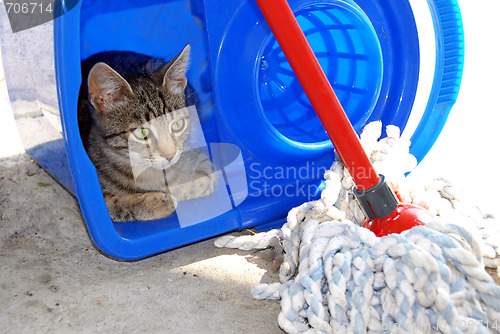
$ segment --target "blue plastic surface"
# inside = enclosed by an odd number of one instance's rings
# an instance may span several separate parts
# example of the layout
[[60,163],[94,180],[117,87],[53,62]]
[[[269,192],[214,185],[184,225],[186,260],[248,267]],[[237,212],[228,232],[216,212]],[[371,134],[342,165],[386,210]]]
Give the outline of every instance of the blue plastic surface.
[[[102,251],[113,257],[125,259],[138,259],[233,230],[251,227],[269,228],[281,224],[290,208],[319,197],[321,191],[323,174],[330,166],[334,158],[333,148],[285,60],[256,4],[251,0],[234,0],[112,1],[82,0],[70,11],[55,21],[54,31],[59,100],[67,154],[78,198],[91,238]],[[188,42],[192,48],[191,65],[187,77],[200,97],[199,118],[207,144],[211,148],[212,160],[221,170],[230,207],[219,215],[187,224],[177,215],[151,222],[112,223],[108,214],[95,170],[82,145],[77,124],[77,100],[81,82],[80,61],[99,51],[128,50],[168,59],[176,56]],[[290,0],[290,4],[296,15],[357,131],[370,121],[378,120],[404,128],[410,114],[416,92],[419,70],[419,54],[417,28],[409,5],[405,0],[389,4],[384,0],[339,0],[319,1]],[[414,145],[431,148],[432,142],[420,144],[420,136]],[[192,208],[200,208],[201,202],[191,202]]]
[[434,79],[432,89],[429,100],[424,113],[417,128],[411,138],[412,145],[410,152],[416,157],[419,162],[423,159],[437,139],[443,128],[450,112],[457,99],[461,83],[464,63],[464,44],[463,25],[459,6],[456,0],[446,0],[434,1],[428,0],[434,25],[436,40],[436,61]]

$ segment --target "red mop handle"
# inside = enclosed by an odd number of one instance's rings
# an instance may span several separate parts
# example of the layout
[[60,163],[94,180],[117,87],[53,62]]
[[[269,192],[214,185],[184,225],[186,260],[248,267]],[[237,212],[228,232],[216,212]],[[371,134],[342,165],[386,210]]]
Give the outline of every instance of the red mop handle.
[[364,150],[351,124],[307,40],[286,0],[256,0],[263,14],[304,90],[344,164],[353,178],[358,190],[370,189],[379,182],[379,177]]

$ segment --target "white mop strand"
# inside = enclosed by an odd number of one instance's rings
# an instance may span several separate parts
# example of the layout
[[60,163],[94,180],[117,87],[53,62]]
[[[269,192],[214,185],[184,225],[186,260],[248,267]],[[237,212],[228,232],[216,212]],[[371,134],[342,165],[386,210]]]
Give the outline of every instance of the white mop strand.
[[257,250],[269,248],[274,242],[278,243],[282,234],[280,229],[270,230],[270,231],[257,234],[253,235],[235,236],[230,235],[226,235],[216,239],[214,243],[216,247],[223,248],[229,248],[245,250]]
[[[326,185],[320,200],[307,203],[291,210],[282,229],[250,236],[217,239],[216,245],[248,249],[255,245],[260,249],[274,245],[279,238],[284,250],[284,261],[280,268],[280,283],[256,285],[251,294],[258,299],[281,299],[281,311],[278,321],[282,329],[289,333],[500,333],[500,289],[484,269],[484,264],[498,266],[500,257],[500,224],[495,220],[483,217],[479,210],[458,200],[449,184],[442,179],[410,184],[403,175],[415,167],[417,161],[409,153],[409,142],[400,139],[398,127],[389,126],[386,131],[389,137],[377,141],[381,134],[381,122],[373,122],[365,128],[360,140],[378,171],[385,175],[405,201],[426,206],[436,217],[435,221],[425,226],[415,227],[408,231],[379,238],[370,231],[359,226],[364,218],[352,194],[353,182],[341,163],[336,162],[325,175]],[[484,258],[492,261],[483,263]]]

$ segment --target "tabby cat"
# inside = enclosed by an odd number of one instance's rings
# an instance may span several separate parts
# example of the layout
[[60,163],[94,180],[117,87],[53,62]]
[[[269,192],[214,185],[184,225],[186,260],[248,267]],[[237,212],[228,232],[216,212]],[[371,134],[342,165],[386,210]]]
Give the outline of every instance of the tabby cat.
[[116,51],[99,53],[82,62],[82,75],[83,81],[79,96],[78,115],[80,132],[84,146],[96,169],[109,213],[113,221],[144,221],[158,219],[171,215],[175,210],[178,202],[207,196],[214,191],[217,179],[207,154],[200,150],[190,147],[190,113],[196,103],[195,94],[186,78],[190,49],[188,44],[179,55],[169,62],[132,52]]

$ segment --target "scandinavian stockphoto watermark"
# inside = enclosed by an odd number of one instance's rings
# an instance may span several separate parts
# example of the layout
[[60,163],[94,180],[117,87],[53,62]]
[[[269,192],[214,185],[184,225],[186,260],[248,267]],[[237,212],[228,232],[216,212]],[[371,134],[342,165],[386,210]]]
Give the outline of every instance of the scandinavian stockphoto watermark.
[[[500,328],[500,321],[496,320],[492,322],[485,320],[466,318],[459,319],[449,323],[448,324],[444,318],[434,320],[436,321],[432,324],[428,322],[421,323],[417,322],[407,322],[402,324],[392,322],[388,323],[384,321],[379,329],[386,333],[433,333],[437,332],[448,333],[455,331],[475,333],[485,329],[491,330],[497,332]],[[362,321],[357,323],[335,323],[332,325],[334,332],[344,332],[348,330],[359,332],[367,331],[365,325]]]
[[381,326],[384,332],[391,332],[395,331],[398,332],[402,331],[412,333],[419,332],[451,332],[453,331],[451,327],[454,327],[454,330],[458,330],[461,332],[477,332],[481,329],[490,329],[496,331],[499,329],[499,321],[490,322],[478,319],[464,318],[456,320],[451,323],[447,323],[444,318],[442,319],[437,319],[434,324],[427,323],[409,322],[404,324],[394,323],[389,324],[385,323]]
[[249,196],[258,197],[262,196],[267,197],[298,197],[307,198],[308,201],[317,197],[322,187],[319,182],[315,182],[323,179],[325,173],[328,169],[324,166],[318,166],[313,162],[307,161],[305,164],[298,167],[294,166],[267,166],[257,162],[250,164],[248,173],[249,185]]
[[32,28],[50,21],[59,17],[75,7],[79,0],[6,0],[3,1],[13,33],[19,32],[28,29]]

